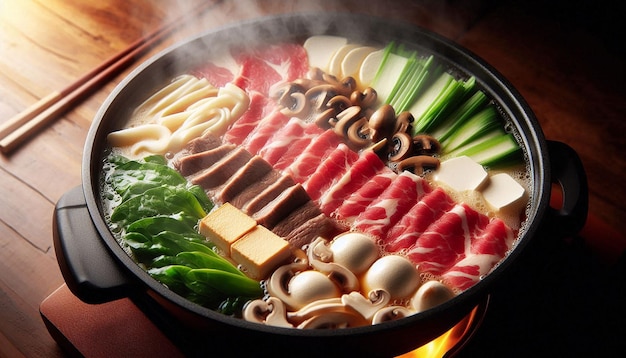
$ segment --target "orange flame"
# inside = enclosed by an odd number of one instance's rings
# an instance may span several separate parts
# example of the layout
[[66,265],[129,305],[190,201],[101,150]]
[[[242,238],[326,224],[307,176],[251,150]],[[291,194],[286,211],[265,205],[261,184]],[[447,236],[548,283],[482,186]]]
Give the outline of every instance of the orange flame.
[[465,317],[449,330],[437,338],[414,350],[399,356],[396,358],[432,358],[449,357],[448,353],[452,353],[461,347],[479,326],[483,314],[486,307],[486,303],[477,306]]

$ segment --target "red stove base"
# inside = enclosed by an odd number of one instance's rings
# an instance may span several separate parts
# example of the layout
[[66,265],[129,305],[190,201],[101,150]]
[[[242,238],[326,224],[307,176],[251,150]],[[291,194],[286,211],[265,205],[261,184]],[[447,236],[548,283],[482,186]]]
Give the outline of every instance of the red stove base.
[[40,313],[50,333],[64,351],[72,356],[93,358],[100,357],[134,357],[169,358],[184,357],[180,351],[134,304],[130,299],[122,299],[97,305],[84,303],[70,292],[69,288],[64,284],[44,300],[40,306]]
[[[44,300],[40,306],[40,313],[51,335],[63,350],[71,356],[89,358],[126,356],[158,358],[163,357],[171,358],[184,357],[183,353],[174,344],[130,299],[126,298],[102,304],[87,304],[78,299],[64,284]],[[462,332],[454,332],[459,336],[453,338],[456,342],[454,349],[458,349],[472,334],[480,324],[487,305],[487,301],[475,309],[471,314],[475,315],[474,319],[467,318],[460,322],[466,322],[467,327],[460,327]],[[424,357],[418,350],[403,355],[402,357]],[[428,354],[429,357],[438,357],[442,354]]]

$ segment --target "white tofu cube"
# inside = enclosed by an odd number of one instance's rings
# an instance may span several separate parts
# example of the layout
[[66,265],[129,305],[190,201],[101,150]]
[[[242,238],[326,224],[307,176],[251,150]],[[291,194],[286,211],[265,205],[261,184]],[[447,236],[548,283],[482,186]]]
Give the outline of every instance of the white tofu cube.
[[482,191],[482,195],[490,207],[497,212],[504,212],[507,214],[518,214],[525,202],[523,199],[525,195],[525,188],[509,175],[505,173],[501,173],[491,176],[487,185]]
[[486,181],[488,177],[488,174],[482,166],[467,156],[460,156],[442,162],[439,167],[434,173],[433,177],[435,181],[458,192],[478,190]]

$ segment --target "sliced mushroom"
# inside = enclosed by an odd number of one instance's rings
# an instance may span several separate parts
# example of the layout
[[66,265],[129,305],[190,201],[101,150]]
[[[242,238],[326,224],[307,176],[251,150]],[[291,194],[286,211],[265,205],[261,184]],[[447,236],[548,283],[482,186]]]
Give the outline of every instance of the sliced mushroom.
[[283,100],[287,100],[290,95],[294,93],[304,93],[305,91],[304,87],[298,83],[292,82],[282,83],[278,85],[272,87],[270,90],[269,96],[277,101],[279,104],[284,105],[282,102]]
[[380,290],[370,292],[369,299],[365,297],[358,292],[352,292],[341,297],[341,300],[344,305],[352,308],[369,321],[373,318],[374,314],[386,306],[389,302],[391,297],[387,291]]
[[394,134],[391,140],[390,150],[389,155],[389,160],[393,162],[397,162],[405,159],[413,155],[413,140],[409,134],[404,132],[399,132]]
[[328,262],[323,260],[323,255],[319,255],[319,252],[331,252],[326,245],[327,241],[319,236],[310,245],[307,251],[307,255],[310,265],[317,270],[327,275],[339,285],[344,293],[358,290],[360,285],[358,280],[354,273],[343,266],[333,262]]
[[369,137],[369,130],[368,121],[366,117],[362,117],[351,124],[347,130],[346,137],[348,144],[357,149],[363,148],[372,143]]
[[305,93],[307,99],[311,104],[313,110],[322,111],[327,109],[327,104],[330,99],[338,95],[336,88],[330,84],[322,84],[309,88]]
[[395,132],[398,133],[408,133],[410,132],[412,127],[412,123],[414,122],[414,116],[408,111],[404,111],[399,114],[396,119],[396,125]]
[[423,134],[420,134],[413,137],[413,141],[415,150],[415,154],[420,155],[432,155],[439,154],[441,150],[441,145],[438,140],[431,136]]
[[304,329],[336,329],[363,326],[369,323],[364,318],[357,313],[350,310],[325,313],[318,315],[312,317],[300,324],[297,328]]
[[431,156],[425,155],[417,155],[405,159],[399,162],[397,167],[397,171],[401,172],[410,168],[412,168],[414,173],[419,175],[423,173],[425,169],[435,169],[439,166],[440,162],[437,158]]
[[350,99],[345,96],[341,95],[337,95],[328,100],[326,107],[334,109],[337,113],[339,113],[343,111],[352,106]]
[[338,93],[347,97],[349,97],[352,92],[356,87],[356,80],[352,77],[349,76],[344,78],[340,81],[335,76],[325,73],[322,75],[322,79],[328,83],[334,86]]
[[285,107],[280,111],[287,116],[298,117],[302,118],[307,116],[310,109],[310,102],[306,98],[304,93],[297,92],[289,95],[289,99],[281,99],[281,104]]
[[287,311],[283,302],[275,297],[270,297],[266,300],[255,300],[248,303],[244,308],[242,313],[243,317],[246,321],[254,322],[274,326],[289,328],[293,328],[293,326],[287,319]]
[[292,322],[298,324],[314,316],[326,313],[337,312],[345,311],[345,307],[342,302],[340,297],[335,297],[337,298],[322,299],[312,302],[302,307],[295,311],[289,312],[287,314],[287,318]]
[[411,315],[414,313],[405,307],[401,306],[389,306],[377,311],[372,320],[372,325],[377,324],[385,322],[397,320]]
[[336,112],[333,108],[329,108],[320,113],[315,117],[314,122],[317,126],[323,129],[328,129],[332,128],[331,123],[335,124],[336,120]]
[[336,123],[334,123],[334,129],[335,133],[341,136],[347,137],[347,133],[350,126],[360,118],[361,108],[357,106],[352,106],[348,108],[337,114],[336,119]]
[[287,313],[287,319],[297,325],[298,328],[306,329],[317,328],[345,328],[355,326],[361,326],[369,323],[362,315],[351,307],[344,305],[340,298],[315,301],[296,311]]

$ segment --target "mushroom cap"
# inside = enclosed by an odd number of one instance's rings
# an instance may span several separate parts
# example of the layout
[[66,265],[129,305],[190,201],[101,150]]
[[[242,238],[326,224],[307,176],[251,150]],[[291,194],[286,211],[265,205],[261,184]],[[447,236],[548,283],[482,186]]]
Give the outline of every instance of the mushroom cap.
[[295,305],[297,305],[296,309],[303,307],[312,302],[324,299],[340,297],[341,293],[336,284],[326,275],[318,271],[312,270],[311,270],[298,273],[291,279],[288,286],[291,299],[290,301]]
[[368,292],[374,290],[382,290],[386,291],[391,295],[392,299],[400,299],[409,297],[415,292],[421,283],[421,279],[417,268],[405,257],[398,255],[386,255],[374,262],[365,274],[363,278],[363,287]]
[[342,265],[357,275],[366,271],[370,266],[379,256],[379,249],[376,243],[369,237],[361,233],[353,232],[349,232],[338,236],[331,242],[330,249],[333,254],[333,262]]

